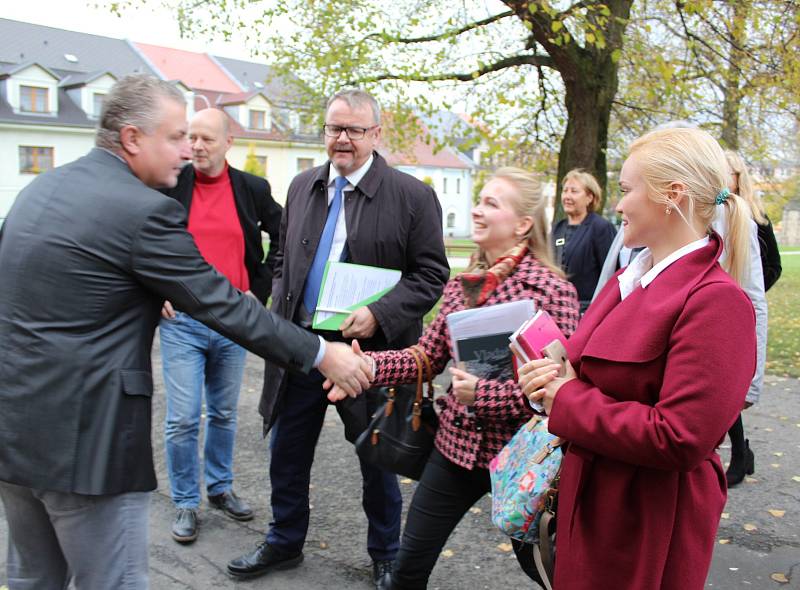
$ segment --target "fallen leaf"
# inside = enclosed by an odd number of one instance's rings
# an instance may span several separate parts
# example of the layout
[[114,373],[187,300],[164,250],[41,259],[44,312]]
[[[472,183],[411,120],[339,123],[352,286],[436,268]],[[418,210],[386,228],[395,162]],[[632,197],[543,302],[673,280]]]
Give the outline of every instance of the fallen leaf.
[[502,543],[497,546],[497,547],[500,551],[505,552],[510,552],[513,548],[511,544],[509,543]]
[[789,580],[784,573],[774,573],[770,575],[770,578],[774,581],[784,584],[789,583]]
[[725,545],[730,543],[730,540],[728,539],[721,539],[717,542],[720,544]]
[[788,417],[786,416],[780,416],[779,419],[783,421],[787,421],[788,419]]
[[755,478],[751,477],[746,477],[744,481],[745,481],[745,483],[751,484],[758,483],[759,480]]
[[324,541],[321,541],[319,544],[320,549],[327,549],[328,547],[328,543]]
[[773,429],[768,427],[764,429],[766,432],[773,432]]
[[454,554],[454,552],[453,551],[449,549],[445,549],[441,554],[442,557],[449,558],[453,556]]
[[472,507],[471,509],[470,507],[470,512],[474,514],[480,514],[482,513],[482,509],[478,507]]
[[792,480],[796,482],[800,482],[800,476],[794,476],[793,475]]
[[757,530],[757,526],[753,524],[748,523],[743,525],[744,530],[750,532],[756,531]]
[[721,515],[721,518],[724,519],[729,519],[731,514],[723,512]]
[[409,478],[405,478],[401,479],[401,481],[402,484],[409,484],[413,483],[413,480]]
[[782,518],[785,514],[786,510],[769,509],[768,512],[773,516],[777,518]]
[[738,571],[739,568],[737,567],[729,567],[729,570],[732,571]]
[[777,457],[782,457],[784,453],[782,452],[774,452],[773,455]]
[[781,465],[777,463],[773,463],[772,462],[771,467],[775,468],[779,468],[780,466]]

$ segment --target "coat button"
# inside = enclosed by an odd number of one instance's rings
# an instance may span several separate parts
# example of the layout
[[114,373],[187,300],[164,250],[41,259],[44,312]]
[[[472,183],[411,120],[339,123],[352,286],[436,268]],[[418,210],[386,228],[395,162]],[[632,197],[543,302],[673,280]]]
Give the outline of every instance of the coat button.
[[303,238],[301,241],[302,246],[303,245],[307,245],[309,244],[309,240],[307,238]]
[[455,417],[453,423],[456,427],[462,427],[463,423],[461,417]]
[[290,292],[286,295],[285,299],[287,302],[291,302],[293,297],[292,293]]

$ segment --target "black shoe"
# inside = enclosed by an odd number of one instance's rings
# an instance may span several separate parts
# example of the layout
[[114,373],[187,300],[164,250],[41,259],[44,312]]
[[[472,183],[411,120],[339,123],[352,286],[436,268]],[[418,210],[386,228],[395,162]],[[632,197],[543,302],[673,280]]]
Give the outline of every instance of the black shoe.
[[186,544],[195,541],[198,535],[198,522],[196,509],[178,509],[176,517],[172,527],[172,536],[175,541]]
[[247,503],[236,495],[231,489],[221,494],[213,496],[208,496],[209,503],[214,507],[222,510],[227,515],[235,520],[244,521],[248,521],[254,518],[253,511]]
[[391,578],[393,561],[389,560],[377,560],[373,562],[373,579],[376,590],[390,590],[392,583]]
[[745,440],[745,448],[743,453],[732,453],[730,464],[726,472],[726,476],[727,484],[729,488],[739,484],[743,481],[746,475],[752,475],[754,472],[754,454],[749,446],[749,440]]
[[252,552],[230,561],[227,566],[228,573],[235,578],[250,578],[265,574],[270,571],[288,569],[295,567],[303,561],[304,557],[303,553],[289,554],[283,553],[264,542]]

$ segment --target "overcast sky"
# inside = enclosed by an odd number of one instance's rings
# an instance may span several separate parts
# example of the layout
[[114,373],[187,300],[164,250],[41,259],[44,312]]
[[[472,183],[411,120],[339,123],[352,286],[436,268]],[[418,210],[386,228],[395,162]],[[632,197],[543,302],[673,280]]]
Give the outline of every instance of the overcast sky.
[[178,26],[173,15],[167,11],[150,7],[125,11],[122,19],[114,15],[107,9],[91,7],[96,3],[101,4],[102,0],[95,1],[87,0],[0,0],[0,17],[69,30],[154,44],[194,51],[209,52],[226,57],[250,59],[248,52],[242,47],[221,43],[201,43],[180,38]]

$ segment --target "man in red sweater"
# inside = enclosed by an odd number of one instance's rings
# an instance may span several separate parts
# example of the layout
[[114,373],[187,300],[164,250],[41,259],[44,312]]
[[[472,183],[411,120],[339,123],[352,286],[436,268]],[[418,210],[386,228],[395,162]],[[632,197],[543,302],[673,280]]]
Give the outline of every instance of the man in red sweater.
[[[207,419],[204,452],[204,477],[209,503],[236,520],[253,519],[253,510],[234,493],[232,468],[239,394],[246,354],[243,348],[178,310],[166,301],[163,306],[160,333],[164,378],[167,395],[166,452],[172,499],[178,509],[171,533],[176,542],[189,543],[197,539],[197,510],[201,500],[198,442],[204,393]],[[182,203],[188,211],[188,228],[204,258],[237,288],[265,303],[269,296],[282,208],[272,199],[268,181],[228,166],[226,155],[233,142],[228,117],[221,109],[209,108],[197,113],[189,124],[189,137],[192,148],[192,164],[181,172],[176,187],[164,192]],[[264,260],[261,231],[270,234],[270,255]]]

